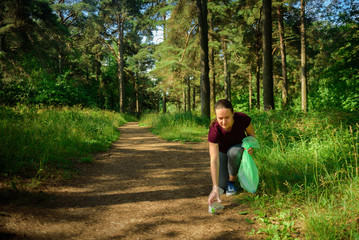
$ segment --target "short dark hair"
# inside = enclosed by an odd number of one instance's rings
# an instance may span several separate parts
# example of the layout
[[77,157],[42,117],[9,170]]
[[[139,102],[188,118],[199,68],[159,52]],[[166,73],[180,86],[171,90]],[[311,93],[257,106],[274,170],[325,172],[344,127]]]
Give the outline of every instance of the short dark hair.
[[233,107],[230,101],[226,99],[221,99],[217,101],[215,105],[215,110],[220,109],[227,108],[225,109],[230,109],[233,114]]

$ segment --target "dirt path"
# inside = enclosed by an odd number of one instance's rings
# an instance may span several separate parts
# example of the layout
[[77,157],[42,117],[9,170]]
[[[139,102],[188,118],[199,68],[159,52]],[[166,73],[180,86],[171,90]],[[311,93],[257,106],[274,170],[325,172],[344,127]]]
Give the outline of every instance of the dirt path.
[[206,143],[185,143],[169,142],[161,139],[152,134],[148,129],[139,127],[137,123],[128,123],[120,128],[121,133],[120,140],[114,144],[113,148],[107,152],[97,155],[93,164],[81,164],[81,175],[57,186],[48,186],[40,192],[28,193],[25,197],[28,201],[17,204],[9,202],[0,206],[0,239],[97,239],[101,240],[120,239],[259,239],[245,234],[255,227],[244,219],[252,217],[238,214],[238,212],[248,210],[245,205],[235,203],[232,198],[223,196],[222,200],[225,207],[221,214],[213,216],[207,213],[207,199],[211,186],[209,167],[209,156]]

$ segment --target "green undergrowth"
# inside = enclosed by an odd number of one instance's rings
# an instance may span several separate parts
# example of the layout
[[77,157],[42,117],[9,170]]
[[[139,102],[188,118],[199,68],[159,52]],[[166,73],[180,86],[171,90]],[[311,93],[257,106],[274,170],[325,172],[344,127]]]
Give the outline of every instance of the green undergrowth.
[[149,114],[145,115],[140,119],[140,126],[150,127],[152,132],[157,135],[158,135],[164,139],[172,141],[193,142],[203,141],[206,134],[208,131],[209,120],[200,117],[192,113],[189,112],[185,113]]
[[110,147],[112,142],[118,139],[119,135],[117,128],[129,120],[129,116],[121,115],[111,111],[105,111],[97,109],[86,109],[79,107],[35,107],[20,105],[10,108],[11,107],[0,106],[0,170],[3,177],[11,177],[40,178],[47,175],[51,171],[60,171],[64,169],[69,169],[74,161],[81,162],[92,162],[91,154],[97,152],[106,150]]
[[253,210],[257,215],[256,220],[261,226],[260,230],[252,233],[266,236],[267,239],[359,239],[359,212],[358,204],[359,200],[358,161],[358,145],[359,123],[357,115],[344,113],[310,113],[274,112],[255,112],[251,114],[257,137],[261,144],[261,148],[255,152],[254,158],[260,172],[260,185],[256,194],[247,196],[250,200]]
[[[247,202],[251,205],[256,217],[247,221],[259,224],[259,230],[253,230],[247,234],[259,235],[267,239],[348,239],[359,240],[359,183],[358,176],[359,115],[339,112],[315,112],[311,113],[272,111],[267,112],[253,111],[247,113],[251,118],[258,139],[262,148],[256,149],[253,156],[260,174],[260,184],[256,194],[242,193],[235,199],[240,203]],[[177,113],[161,115],[156,114],[148,115],[141,120],[143,124],[151,127],[154,133],[171,140],[186,141],[187,137],[197,135],[196,139],[205,141],[208,130],[208,121],[192,119],[194,115]]]
[[246,203],[250,204],[255,217],[251,220],[260,225],[259,230],[253,230],[247,235],[257,235],[261,236],[265,239],[321,239],[351,239],[355,240],[359,239],[359,180],[356,178],[341,182],[331,182],[332,186],[322,187],[318,189],[314,186],[305,189],[301,186],[290,187],[287,191],[279,191],[275,194],[267,194],[260,192],[256,194],[244,193],[236,197],[236,200],[239,204]]

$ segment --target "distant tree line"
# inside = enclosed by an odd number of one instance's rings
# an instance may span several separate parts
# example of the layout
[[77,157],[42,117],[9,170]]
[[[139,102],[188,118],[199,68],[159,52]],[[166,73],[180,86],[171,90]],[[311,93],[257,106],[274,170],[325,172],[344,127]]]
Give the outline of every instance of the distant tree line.
[[[199,110],[203,116],[208,117],[217,98],[229,98],[238,109],[290,109],[306,111],[316,111],[326,109],[335,109],[347,111],[359,111],[359,3],[354,0],[326,1],[318,0],[241,1],[195,0],[33,0],[3,0],[0,4],[0,103],[13,106],[18,103],[53,105],[78,105],[111,109],[121,112],[138,113],[153,111],[167,112],[169,106],[181,111]],[[158,32],[161,36],[158,42]]]

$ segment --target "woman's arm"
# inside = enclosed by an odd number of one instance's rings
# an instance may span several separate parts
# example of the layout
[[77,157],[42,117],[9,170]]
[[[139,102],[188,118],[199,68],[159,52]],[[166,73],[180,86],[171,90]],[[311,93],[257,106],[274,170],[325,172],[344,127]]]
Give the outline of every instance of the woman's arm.
[[[252,123],[250,123],[248,127],[247,127],[245,131],[246,131],[247,136],[251,136],[255,137],[255,133]],[[253,150],[254,149],[250,148],[249,147],[248,152],[251,156],[253,152]]]
[[245,130],[247,134],[247,136],[251,136],[255,137],[255,133],[252,123],[249,124],[249,125]]
[[213,143],[209,142],[210,163],[211,174],[212,182],[213,186],[218,186],[219,167],[219,147],[217,143]]
[[213,187],[212,188],[212,192],[210,193],[208,201],[209,205],[211,205],[216,201],[221,202],[218,184],[219,172],[219,147],[217,143],[213,143],[209,142],[210,163],[211,175]]

